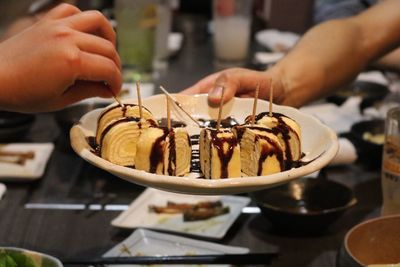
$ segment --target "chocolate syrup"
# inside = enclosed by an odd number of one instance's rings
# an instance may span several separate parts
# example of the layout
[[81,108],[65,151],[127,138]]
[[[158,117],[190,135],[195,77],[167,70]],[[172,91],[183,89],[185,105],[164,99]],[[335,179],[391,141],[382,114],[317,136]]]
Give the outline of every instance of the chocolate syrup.
[[[231,128],[234,126],[239,125],[239,124],[236,120],[236,119],[231,116],[221,120],[221,124],[220,124],[222,128]],[[198,120],[203,128],[216,128],[217,121],[215,120],[209,120],[200,118]]]
[[[171,119],[171,127],[174,128],[186,127],[187,126],[184,122],[180,121],[178,121]],[[162,127],[167,127],[168,125],[168,119],[166,118],[162,118],[157,121],[159,126]]]
[[280,148],[279,144],[275,142],[266,136],[259,136],[255,137],[258,138],[266,140],[273,148],[268,147],[263,145],[262,149],[258,164],[258,169],[257,174],[259,177],[262,173],[262,165],[266,158],[271,156],[275,154],[280,164],[280,169],[284,171],[285,166],[284,163],[284,159],[283,152]]
[[166,128],[162,128],[162,129],[164,133],[154,141],[151,151],[150,156],[150,168],[149,172],[152,173],[156,173],[157,167],[163,160],[164,144],[166,136],[169,134],[169,130]]
[[[297,132],[295,131],[288,125],[284,122],[283,117],[289,118],[288,117],[280,113],[274,113],[276,112],[272,113],[272,117],[276,118],[277,120],[277,124],[276,126],[271,128],[269,132],[273,133],[275,135],[282,135],[282,138],[285,144],[285,154],[286,160],[284,161],[285,165],[286,166],[282,169],[287,170],[292,168],[296,165],[297,165],[294,161],[292,155],[292,153],[289,141],[291,137],[290,136],[290,132],[295,133],[299,139]],[[263,112],[259,114],[258,114],[255,119],[256,121],[260,120],[264,117],[269,116],[269,112]],[[250,123],[252,117],[251,115],[247,117],[246,116],[245,123]]]
[[[139,105],[133,104],[124,104],[124,107],[122,107],[119,105],[113,106],[109,108],[101,113],[98,119],[98,121],[100,121],[104,115],[113,110],[119,108],[121,108],[123,116],[124,118],[126,115],[126,114],[128,107],[134,107]],[[150,112],[147,108],[143,107],[143,108],[149,112]]]
[[[230,137],[218,137],[218,133],[223,133],[223,130],[218,131],[216,130],[210,130],[212,143],[216,148],[218,152],[218,156],[221,162],[221,178],[228,178],[228,165],[233,155],[234,149],[237,145],[237,140],[235,136],[233,135]],[[224,151],[223,146],[226,142],[229,146],[226,152]],[[211,154],[210,157],[211,159]]]
[[[168,175],[176,175],[176,148],[175,137],[175,133],[173,129],[172,128],[168,135],[169,139],[169,159],[168,170],[167,168]],[[174,169],[173,167],[174,165]]]

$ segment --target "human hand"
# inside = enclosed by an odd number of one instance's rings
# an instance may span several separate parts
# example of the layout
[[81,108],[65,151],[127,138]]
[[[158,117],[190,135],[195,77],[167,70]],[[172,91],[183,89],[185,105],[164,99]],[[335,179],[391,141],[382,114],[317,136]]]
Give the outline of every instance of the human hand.
[[90,11],[82,12],[76,7],[66,4],[61,4],[47,13],[40,21],[18,34],[0,43],[0,109],[24,112],[36,112],[56,110],[82,99],[95,96],[108,97],[119,92],[122,82],[120,60],[115,47],[116,35],[106,18],[99,11]]
[[260,86],[259,94],[259,98],[268,99],[271,86],[273,86],[273,101],[280,104],[284,99],[285,90],[282,75],[278,72],[273,70],[269,71],[255,71],[242,68],[232,68],[212,74],[204,78],[191,87],[181,92],[187,94],[195,94],[208,93],[208,99],[210,104],[217,105],[221,102],[222,87],[225,87],[224,98],[224,103],[228,101],[235,96],[242,97],[254,97],[255,90],[258,85]]

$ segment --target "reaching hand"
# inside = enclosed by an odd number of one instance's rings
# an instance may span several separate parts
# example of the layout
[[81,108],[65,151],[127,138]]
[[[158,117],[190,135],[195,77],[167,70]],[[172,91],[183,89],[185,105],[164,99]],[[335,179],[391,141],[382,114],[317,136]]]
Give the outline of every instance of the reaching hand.
[[25,112],[35,112],[55,110],[82,99],[94,96],[109,97],[119,92],[122,82],[119,57],[116,51],[115,44],[116,35],[106,18],[99,11],[90,11],[82,12],[76,7],[66,4],[61,4],[47,13],[43,18],[30,27],[0,44],[0,109],[11,110]]
[[211,104],[217,104],[221,101],[222,87],[225,86],[224,101],[225,103],[235,96],[242,97],[254,97],[255,90],[258,84],[260,87],[259,98],[268,99],[272,81],[274,97],[273,96],[274,102],[280,103],[283,101],[285,89],[279,75],[269,71],[266,72],[256,71],[240,68],[233,68],[212,74],[204,78],[191,87],[183,91],[182,93],[189,94],[195,94],[208,93],[208,99]]

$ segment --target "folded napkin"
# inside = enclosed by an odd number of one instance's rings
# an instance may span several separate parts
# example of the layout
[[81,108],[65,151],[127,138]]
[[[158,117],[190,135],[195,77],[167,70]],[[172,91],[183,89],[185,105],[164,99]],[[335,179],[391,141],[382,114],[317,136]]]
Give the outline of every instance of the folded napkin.
[[338,139],[339,143],[339,148],[338,152],[334,158],[329,164],[331,166],[339,165],[348,164],[354,163],[357,159],[357,152],[355,147],[354,146],[348,139],[344,138],[340,138]]
[[296,43],[299,39],[301,37],[297,34],[292,32],[284,32],[274,29],[269,29],[267,30],[263,30],[259,32],[256,33],[255,38],[259,44],[260,44],[268,48],[272,51],[277,52],[287,51],[291,49]]
[[5,193],[6,191],[6,186],[2,183],[0,183],[0,201],[2,197]]

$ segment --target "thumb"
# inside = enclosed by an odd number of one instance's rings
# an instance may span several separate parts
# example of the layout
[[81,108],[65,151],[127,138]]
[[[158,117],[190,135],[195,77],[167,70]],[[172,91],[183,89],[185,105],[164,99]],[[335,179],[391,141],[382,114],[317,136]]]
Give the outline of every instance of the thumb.
[[[219,75],[216,79],[214,84],[208,95],[208,99],[211,104],[219,104],[222,100],[224,104],[234,97],[238,88],[237,84],[234,80],[230,79],[229,78],[228,74],[224,72]],[[222,97],[222,93],[223,95],[223,100]],[[224,90],[224,95],[223,93]]]

